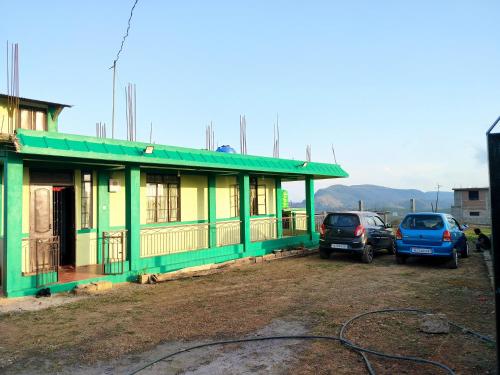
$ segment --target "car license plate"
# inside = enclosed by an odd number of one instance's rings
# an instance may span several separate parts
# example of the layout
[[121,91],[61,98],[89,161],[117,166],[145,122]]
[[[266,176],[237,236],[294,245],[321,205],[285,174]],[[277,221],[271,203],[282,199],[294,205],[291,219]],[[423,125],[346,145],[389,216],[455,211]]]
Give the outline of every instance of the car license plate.
[[432,254],[432,249],[426,248],[418,248],[412,247],[411,250],[412,253],[427,254]]
[[348,249],[348,245],[344,244],[331,244],[331,248],[344,249]]

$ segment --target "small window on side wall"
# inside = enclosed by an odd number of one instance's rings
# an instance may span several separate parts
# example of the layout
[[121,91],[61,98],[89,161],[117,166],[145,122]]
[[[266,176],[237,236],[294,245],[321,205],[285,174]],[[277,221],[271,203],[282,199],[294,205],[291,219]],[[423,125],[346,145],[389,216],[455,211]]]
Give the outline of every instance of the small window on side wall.
[[476,217],[480,216],[480,212],[476,212],[472,211],[468,214],[471,216],[475,216]]
[[81,229],[87,229],[92,228],[93,224],[93,216],[92,211],[93,205],[92,182],[92,173],[89,171],[82,171],[81,180]]
[[479,200],[479,191],[477,190],[471,190],[469,191],[468,192],[468,199],[471,200]]

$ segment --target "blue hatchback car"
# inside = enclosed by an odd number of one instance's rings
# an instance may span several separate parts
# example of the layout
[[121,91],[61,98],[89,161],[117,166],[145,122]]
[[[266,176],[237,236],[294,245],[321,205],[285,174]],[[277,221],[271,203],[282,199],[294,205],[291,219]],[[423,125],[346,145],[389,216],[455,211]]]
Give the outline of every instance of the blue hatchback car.
[[451,215],[442,213],[435,213],[412,213],[405,216],[396,233],[396,259],[398,264],[404,264],[409,256],[440,257],[444,257],[448,258],[448,264],[449,268],[458,268],[458,255],[464,258],[468,257],[469,253],[469,247],[463,229],[460,225]]

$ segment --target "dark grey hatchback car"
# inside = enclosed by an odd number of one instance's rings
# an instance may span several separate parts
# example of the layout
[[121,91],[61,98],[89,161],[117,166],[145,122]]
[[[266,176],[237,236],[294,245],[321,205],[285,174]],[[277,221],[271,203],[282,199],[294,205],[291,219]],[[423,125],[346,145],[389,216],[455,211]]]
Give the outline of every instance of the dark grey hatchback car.
[[359,255],[364,263],[372,263],[374,252],[378,250],[385,249],[391,254],[395,254],[395,239],[390,225],[384,223],[382,219],[375,213],[366,211],[350,211],[348,212],[333,212],[328,214],[325,218],[320,230],[320,239],[319,243],[320,257],[324,259],[328,259],[332,252],[339,252],[350,253]]

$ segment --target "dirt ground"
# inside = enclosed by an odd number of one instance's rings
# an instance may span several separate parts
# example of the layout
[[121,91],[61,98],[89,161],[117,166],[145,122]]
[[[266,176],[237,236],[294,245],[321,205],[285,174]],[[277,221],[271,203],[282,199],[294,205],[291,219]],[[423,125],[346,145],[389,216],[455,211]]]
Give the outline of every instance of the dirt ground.
[[[461,259],[459,270],[448,269],[434,260],[410,260],[407,265],[396,265],[393,257],[382,253],[368,266],[349,256],[335,253],[330,260],[321,260],[318,255],[280,260],[262,264],[247,265],[210,276],[181,280],[154,285],[125,284],[107,293],[36,311],[3,313],[0,317],[0,373],[11,374],[69,373],[80,374],[127,374],[144,364],[182,348],[209,341],[260,335],[306,334],[337,335],[341,324],[355,314],[381,308],[412,307],[444,313],[453,321],[490,336],[494,335],[494,310],[493,297],[482,256],[475,253],[466,259]],[[267,342],[224,346],[192,351],[150,368],[141,374],[231,374],[238,373],[351,374],[366,373],[359,355],[334,342],[294,342]],[[420,332],[417,316],[398,314],[380,314],[362,318],[347,331],[348,338],[357,343],[377,350],[422,357],[445,363],[459,374],[495,373],[494,347],[453,329],[448,335],[429,335]],[[377,374],[439,374],[436,368],[409,363],[380,359],[369,355]]]

